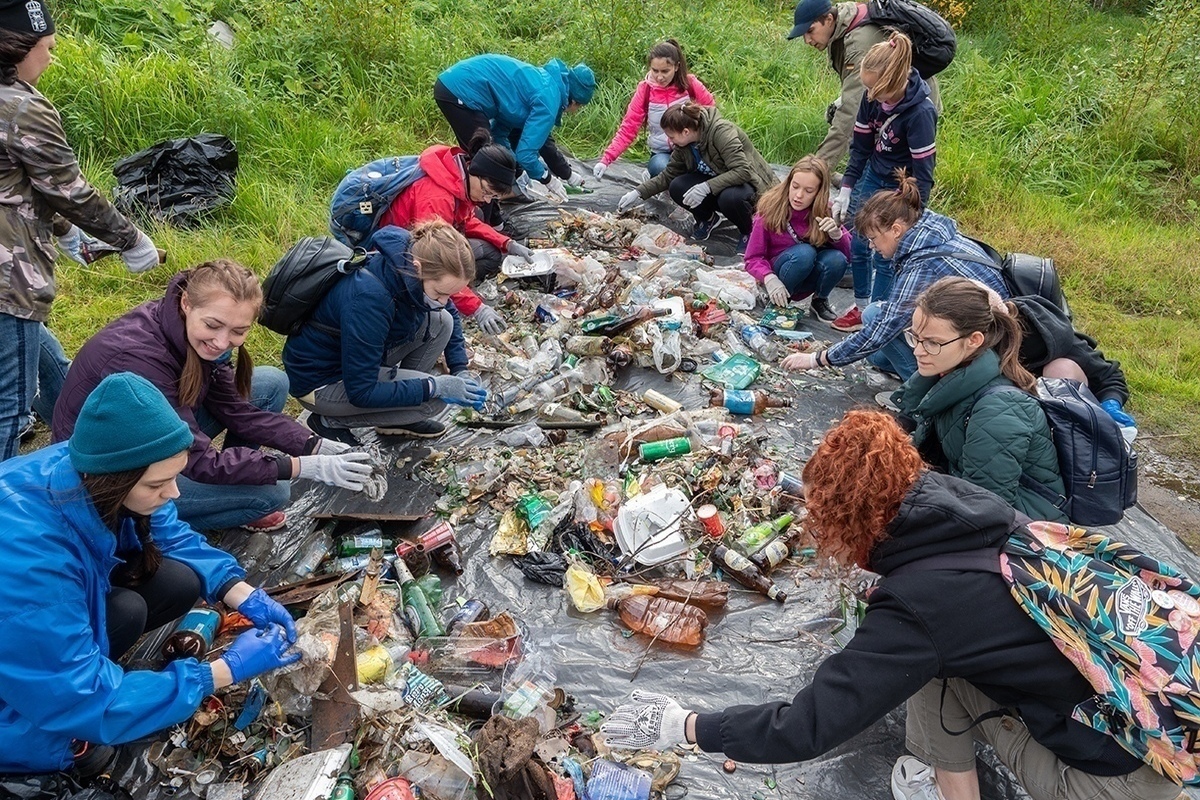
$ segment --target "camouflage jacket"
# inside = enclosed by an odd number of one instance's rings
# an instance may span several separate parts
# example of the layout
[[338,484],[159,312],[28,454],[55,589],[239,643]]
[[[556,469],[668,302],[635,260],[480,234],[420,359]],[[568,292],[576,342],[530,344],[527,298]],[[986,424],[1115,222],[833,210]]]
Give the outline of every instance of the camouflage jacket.
[[139,231],[82,176],[74,151],[66,141],[58,111],[35,88],[19,80],[8,86],[0,84],[0,313],[44,322],[55,294],[54,263],[57,255],[52,231],[59,215],[88,233],[120,249],[134,246]]

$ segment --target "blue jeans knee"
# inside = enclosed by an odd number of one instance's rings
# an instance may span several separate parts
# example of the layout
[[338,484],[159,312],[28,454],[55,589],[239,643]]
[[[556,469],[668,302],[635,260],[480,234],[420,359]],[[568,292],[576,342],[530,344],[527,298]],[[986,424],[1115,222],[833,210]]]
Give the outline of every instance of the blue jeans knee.
[[814,270],[817,260],[817,251],[812,245],[805,243],[797,243],[781,253],[772,264],[772,269],[784,284],[792,298],[801,294],[811,294],[816,288]]
[[647,170],[652,178],[665,171],[670,159],[670,153],[657,153],[653,153],[647,164]]

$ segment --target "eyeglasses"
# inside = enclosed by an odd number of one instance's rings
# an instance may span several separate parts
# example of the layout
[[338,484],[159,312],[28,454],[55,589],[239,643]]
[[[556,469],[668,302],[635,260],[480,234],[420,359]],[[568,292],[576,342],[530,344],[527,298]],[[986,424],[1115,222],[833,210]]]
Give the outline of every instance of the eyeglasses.
[[969,334],[961,335],[945,342],[939,342],[927,339],[922,339],[917,336],[911,328],[903,330],[904,339],[910,347],[915,349],[918,344],[923,348],[928,355],[935,356],[939,354],[942,348],[956,341],[966,338]]

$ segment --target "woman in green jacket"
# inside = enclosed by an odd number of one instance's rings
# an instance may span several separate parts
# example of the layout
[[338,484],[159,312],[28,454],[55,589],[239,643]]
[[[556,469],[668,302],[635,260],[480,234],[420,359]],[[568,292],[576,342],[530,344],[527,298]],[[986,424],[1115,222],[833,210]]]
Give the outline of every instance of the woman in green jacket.
[[938,280],[918,298],[910,327],[903,333],[917,360],[917,372],[891,397],[901,412],[916,422],[913,440],[928,461],[945,471],[991,491],[1034,520],[1067,521],[1067,517],[1047,496],[1063,497],[1064,487],[1047,419],[1033,392],[1036,379],[1018,361],[1022,334],[1015,308],[981,284],[964,278],[949,277]]
[[676,203],[689,209],[695,218],[693,240],[706,240],[717,223],[719,212],[736,225],[741,235],[738,252],[744,253],[752,226],[752,219],[759,195],[779,182],[770,166],[756,149],[746,133],[734,123],[721,117],[717,109],[689,102],[666,109],[659,123],[673,147],[670,161],[663,172],[645,181],[622,197],[618,205],[618,212],[667,190]]

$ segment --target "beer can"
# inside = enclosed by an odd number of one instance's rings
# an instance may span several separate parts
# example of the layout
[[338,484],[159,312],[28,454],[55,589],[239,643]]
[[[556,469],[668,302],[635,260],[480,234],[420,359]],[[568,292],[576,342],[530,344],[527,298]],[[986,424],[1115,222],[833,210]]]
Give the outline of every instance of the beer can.
[[648,389],[643,393],[642,398],[645,403],[655,409],[667,414],[673,413],[682,409],[682,404],[671,398],[653,389]]
[[691,452],[691,441],[686,437],[678,437],[661,441],[644,443],[639,446],[639,453],[642,461],[651,462],[677,456],[685,455]]
[[780,471],[777,484],[783,492],[790,495],[799,496],[803,496],[803,486],[800,478],[789,473]]
[[718,510],[715,505],[710,504],[706,504],[697,509],[696,514],[707,535],[716,538],[721,538],[725,533],[725,527]]

